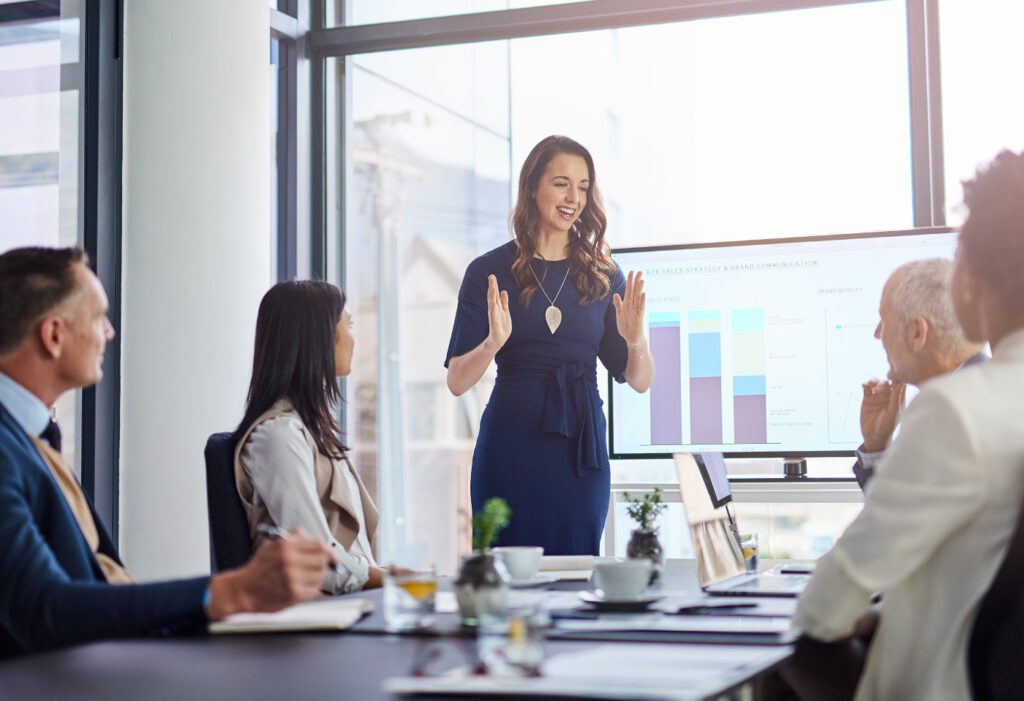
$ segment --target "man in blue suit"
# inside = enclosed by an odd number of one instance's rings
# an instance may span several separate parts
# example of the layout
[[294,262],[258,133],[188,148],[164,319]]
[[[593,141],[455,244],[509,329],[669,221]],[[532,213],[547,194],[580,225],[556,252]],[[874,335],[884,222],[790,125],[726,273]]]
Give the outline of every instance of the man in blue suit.
[[49,412],[62,394],[100,381],[105,344],[115,333],[107,317],[107,296],[80,249],[27,248],[0,254],[0,657],[105,638],[171,634],[204,629],[206,623],[240,611],[272,611],[316,596],[332,554],[324,545],[297,532],[264,545],[244,567],[213,576],[136,585],[123,566],[107,532],[60,454],[59,431]]
[[894,270],[884,286],[879,306],[880,319],[874,336],[881,341],[890,366],[887,381],[872,380],[864,384],[860,420],[864,441],[852,470],[862,489],[866,487],[892,438],[904,407],[906,386],[918,386],[931,379],[986,360],[982,345],[966,339],[953,309],[950,288],[954,266],[951,260],[936,258],[907,263]]

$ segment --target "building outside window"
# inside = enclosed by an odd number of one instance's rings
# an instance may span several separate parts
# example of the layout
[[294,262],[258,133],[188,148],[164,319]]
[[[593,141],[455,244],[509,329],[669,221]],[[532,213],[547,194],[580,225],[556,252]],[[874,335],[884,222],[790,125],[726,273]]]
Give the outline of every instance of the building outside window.
[[[80,167],[80,140],[83,91],[81,62],[82,46],[82,0],[66,0],[56,3],[0,3],[0,125],[0,245],[0,252],[23,246],[81,246]],[[81,392],[65,394],[55,409],[64,434],[64,454],[79,474],[78,421]]]

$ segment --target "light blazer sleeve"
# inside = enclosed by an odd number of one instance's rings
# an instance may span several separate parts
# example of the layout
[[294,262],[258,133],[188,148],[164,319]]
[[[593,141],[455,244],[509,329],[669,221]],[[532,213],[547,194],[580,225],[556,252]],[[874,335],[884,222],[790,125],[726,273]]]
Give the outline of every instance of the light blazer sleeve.
[[329,545],[340,561],[336,572],[328,571],[322,586],[324,591],[335,594],[361,590],[369,577],[369,562],[364,558],[349,552],[332,535],[317,494],[313,455],[303,433],[301,421],[289,416],[280,416],[261,423],[251,432],[240,456],[242,465],[251,482],[256,496],[264,505],[276,525],[287,530],[298,528]]
[[813,638],[831,640],[848,635],[857,619],[869,608],[872,594],[890,589],[921,567],[951,534],[972,520],[982,507],[987,487],[983,471],[975,467],[983,458],[970,419],[948,395],[934,388],[923,390],[907,410],[900,436],[884,456],[863,509],[831,550],[820,558],[815,572],[798,603],[793,623]]

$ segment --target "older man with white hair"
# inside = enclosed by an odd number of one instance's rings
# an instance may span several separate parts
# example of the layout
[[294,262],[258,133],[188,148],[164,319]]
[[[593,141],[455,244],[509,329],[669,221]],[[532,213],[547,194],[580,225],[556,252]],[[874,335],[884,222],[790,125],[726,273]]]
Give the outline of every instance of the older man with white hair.
[[[1020,419],[1024,394],[1024,277],[1020,273],[1024,252],[1024,153],[1003,152],[964,185],[964,202],[970,213],[961,228],[950,294],[957,318],[968,340],[992,345],[992,361],[929,380],[907,410],[900,430],[878,471],[863,508],[832,549],[818,560],[816,570],[799,599],[792,623],[805,634],[782,673],[802,698],[950,701],[971,698],[967,661],[968,642],[980,601],[992,582],[1018,526],[1024,494],[1024,435]],[[857,632],[876,595],[881,595],[881,611],[876,632],[867,647]]]
[[866,486],[892,438],[904,406],[907,384],[916,387],[933,378],[987,359],[982,345],[966,339],[954,312],[950,292],[954,266],[952,261],[940,257],[906,263],[895,270],[884,285],[879,308],[880,319],[874,335],[881,341],[890,365],[887,381],[872,380],[864,384],[860,418],[863,440],[853,471],[862,489]]

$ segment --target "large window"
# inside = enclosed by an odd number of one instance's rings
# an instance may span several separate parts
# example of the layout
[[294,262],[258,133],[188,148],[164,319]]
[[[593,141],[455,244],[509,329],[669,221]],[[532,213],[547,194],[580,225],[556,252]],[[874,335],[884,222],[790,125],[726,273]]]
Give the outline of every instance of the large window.
[[[82,100],[82,41],[81,2],[65,0],[59,3],[0,3],[0,125],[0,245],[0,252],[22,246],[69,246],[82,244],[80,217],[80,119]],[[77,414],[81,393],[67,393],[57,405],[57,418],[64,432],[65,455],[80,473]]]
[[[1021,22],[1014,0],[979,4],[960,0],[814,1],[779,3],[583,3],[325,0],[312,44],[323,75],[322,141],[324,198],[312,211],[322,217],[326,267],[348,290],[357,324],[357,361],[348,388],[348,425],[359,467],[377,490],[382,512],[382,559],[453,568],[467,546],[468,472],[479,421],[494,375],[457,400],[446,391],[443,363],[462,274],[471,258],[507,240],[519,166],[532,146],[547,134],[566,133],[591,148],[606,204],[613,247],[899,229],[955,222],[960,180],[1001,147],[1024,147],[1024,106],[1011,85],[1020,50],[1010,31]],[[731,460],[739,517],[766,533],[766,554],[811,557],[826,549],[861,507],[849,457],[810,460],[810,480],[783,482],[781,460]],[[612,485],[633,490],[675,483],[671,461],[615,461]],[[665,526],[670,555],[686,554],[679,516],[671,509]],[[613,507],[608,545],[619,551],[622,546],[620,506]]]
[[[345,280],[357,324],[357,361],[349,386],[350,422],[359,468],[377,488],[382,511],[384,558],[454,570],[456,553],[464,549],[469,473],[477,424],[493,381],[491,373],[473,391],[457,400],[447,392],[442,364],[463,270],[475,256],[506,241],[519,165],[535,142],[552,132],[572,135],[593,150],[609,216],[609,237],[614,246],[747,238],[908,227],[913,224],[909,104],[905,7],[895,1],[560,35],[383,52],[329,60],[330,85],[344,143],[337,188],[344,190]],[[670,463],[620,463],[613,465],[613,480],[621,484],[671,480]],[[840,531],[850,515],[806,508],[807,522],[790,530]],[[849,476],[849,460],[815,462],[817,474]],[[777,470],[779,465],[763,461],[732,466],[745,474]],[[814,548],[786,546],[781,549],[805,554]]]

